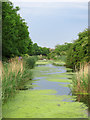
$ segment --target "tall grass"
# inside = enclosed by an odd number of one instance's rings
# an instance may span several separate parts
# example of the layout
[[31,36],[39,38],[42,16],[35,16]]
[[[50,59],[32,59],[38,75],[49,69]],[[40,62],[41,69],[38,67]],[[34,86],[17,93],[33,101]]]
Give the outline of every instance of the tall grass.
[[72,80],[73,88],[73,92],[76,93],[88,93],[88,86],[89,82],[88,78],[89,72],[88,73],[89,63],[85,63],[84,65],[80,65],[80,70],[78,70],[80,71],[76,70],[76,74],[74,75]]
[[2,86],[1,88],[2,84],[1,85],[2,81],[2,62],[0,60],[0,120],[1,120],[2,116],[2,95],[1,90],[2,92]]
[[[9,63],[4,63],[2,66],[2,99],[4,103],[10,96],[13,96],[16,91],[23,88],[25,83],[29,80],[32,79],[32,74],[30,65],[30,63],[28,67],[27,62],[28,61],[22,60],[18,60],[18,57],[12,59],[11,60],[10,58]],[[31,58],[31,56],[29,60],[33,59]],[[33,63],[33,67],[34,65],[36,63]]]

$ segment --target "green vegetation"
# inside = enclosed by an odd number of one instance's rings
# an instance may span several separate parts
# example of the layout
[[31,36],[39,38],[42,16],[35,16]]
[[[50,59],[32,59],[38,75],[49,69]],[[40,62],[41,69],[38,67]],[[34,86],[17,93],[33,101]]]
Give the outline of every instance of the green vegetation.
[[[83,104],[78,102],[65,102],[63,101],[64,97],[68,99],[77,100],[73,97],[67,96],[63,96],[49,95],[57,92],[53,90],[35,90],[19,91],[26,89],[35,87],[36,86],[31,84],[36,81],[29,81],[33,78],[32,73],[32,71],[34,76],[38,77],[38,80],[40,80],[39,77],[43,77],[49,82],[57,82],[62,86],[67,87],[68,85],[71,86],[73,94],[74,93],[83,94],[88,94],[88,92],[90,92],[88,88],[88,75],[90,76],[88,72],[89,60],[88,53],[89,55],[88,48],[88,30],[86,29],[78,34],[78,39],[73,41],[73,43],[65,43],[62,45],[56,45],[54,49],[43,47],[38,46],[37,43],[33,43],[29,35],[27,23],[25,21],[18,13],[18,12],[20,8],[15,6],[15,9],[11,1],[7,2],[2,2],[2,50],[3,62],[0,61],[0,83],[2,79],[2,99],[4,104],[3,107],[3,117],[6,118],[13,118],[11,117],[18,118],[43,118],[73,118],[71,117],[76,118],[83,118],[87,117],[86,111],[85,111],[87,107]],[[59,71],[56,66],[66,67],[64,66],[70,67],[64,69],[69,72],[64,73],[60,73],[60,69]],[[46,66],[44,68],[43,65],[48,65],[46,64],[51,64],[55,65],[56,68],[51,68]],[[71,73],[73,69],[77,73]],[[34,66],[36,62],[36,66],[40,65],[42,66],[36,67]],[[14,94],[18,92],[14,98]],[[67,84],[62,84],[62,82],[66,83]],[[18,59],[18,56],[22,56],[21,58],[19,57]],[[2,74],[1,71],[1,67],[2,69]],[[42,74],[43,72],[44,70],[44,74]],[[34,68],[35,67],[35,69],[31,69]],[[1,21],[1,16],[0,19]],[[1,90],[1,85],[0,88]],[[0,98],[1,100],[1,95]],[[7,110],[8,107],[8,112]]]
[[[87,108],[83,103],[75,102],[67,102],[63,101],[64,99],[71,100],[69,99],[76,100],[73,97],[64,95],[62,96],[50,95],[57,92],[53,90],[28,90],[26,91],[21,91],[13,98],[15,99],[10,99],[8,103],[6,103],[3,107],[3,118],[88,118],[88,116],[85,111]],[[7,109],[8,107],[8,111]]]
[[88,93],[88,77],[89,73],[88,75],[89,64],[88,49],[88,31],[86,28],[84,31],[79,33],[78,35],[78,39],[73,42],[71,47],[68,52],[67,57],[66,63],[67,67],[73,68],[76,72],[76,73],[77,74],[73,75],[72,83],[73,87],[72,85],[72,91],[75,93],[79,93],[81,94]]
[[67,62],[66,60],[67,67],[71,67],[71,68],[75,69],[75,66],[78,70],[80,67],[80,63],[84,64],[82,63],[87,62],[89,62],[88,51],[88,30],[86,29],[87,30],[83,30],[85,31],[78,34],[78,39],[74,41],[70,49],[69,50],[68,54],[67,55]]
[[55,61],[54,60],[53,65],[60,66],[64,66],[65,64],[65,62],[58,60],[60,61]]
[[83,66],[80,66],[80,70],[76,72],[75,76],[74,74],[72,80],[73,88],[73,92],[77,94],[84,94],[88,93],[88,73],[89,75],[88,68],[88,64],[86,63],[83,68]]
[[38,59],[36,56],[27,56],[29,57],[25,57],[23,58],[26,63],[26,67],[29,69],[30,69],[34,68],[35,64]]
[[36,65],[44,65],[52,63],[52,61],[48,60],[44,59],[46,60],[38,60],[36,63]]
[[66,42],[62,45],[56,45],[55,47],[55,51],[54,52],[58,55],[62,56],[63,55],[67,55],[68,50],[72,45],[72,43],[66,43]]
[[39,55],[46,56],[50,53],[49,48],[43,47],[38,46],[37,43],[34,43],[32,46],[32,52],[28,55]]
[[[12,99],[11,97],[8,102],[3,105],[3,118],[38,118],[87,118],[88,116],[86,111],[87,107],[83,103],[77,102],[70,102],[70,100],[76,101],[76,96],[64,95],[53,95],[58,92],[57,91],[50,89],[45,89],[43,90],[29,90],[19,91],[19,93],[15,95],[16,96]],[[57,81],[61,86],[62,82],[66,82],[65,83],[69,80],[67,79],[61,79],[57,77],[57,74],[58,74],[59,77],[62,76],[64,77],[65,74],[60,75],[60,73],[57,73],[53,76],[54,75],[48,76],[51,74],[47,75],[45,74],[48,73],[53,73],[58,71],[59,72],[61,71],[57,69],[59,68],[54,68],[47,66],[40,65],[42,66],[40,66],[34,68],[36,69],[32,69],[34,76],[37,80],[42,81],[44,79],[49,80],[50,78],[52,79],[48,82],[52,81],[51,82],[52,85],[52,82],[56,82]],[[29,83],[30,82],[26,83],[29,84]],[[66,102],[67,100],[69,102]],[[41,63],[42,65],[42,60]],[[67,75],[70,76],[72,75]],[[32,82],[34,81],[33,79]],[[71,81],[70,79],[69,82]],[[7,110],[8,107],[8,112]],[[64,101],[65,99],[66,101]],[[40,61],[39,62],[40,64]]]
[[28,62],[23,60],[20,60],[19,62],[18,57],[17,57],[13,59],[11,59],[9,63],[3,63],[2,68],[2,99],[4,103],[9,97],[13,96],[16,91],[16,90],[23,89],[24,89],[24,84],[25,86],[26,82],[32,79],[32,73],[30,68],[34,67],[35,62],[30,63],[29,60],[32,61],[35,59],[31,57],[29,59],[28,57]]
[[41,55],[46,56],[48,55],[50,51],[49,52],[49,48],[43,47],[39,47],[36,42],[35,44],[34,42],[34,45],[30,37],[29,36],[28,28],[27,24],[24,19],[20,16],[21,15],[16,12],[18,12],[20,8],[18,7],[14,8],[12,2],[3,2],[2,5],[2,22],[3,20],[2,25],[2,52],[3,60],[17,56],[21,56],[25,54],[32,55]]
[[17,14],[17,12],[19,9],[19,7],[14,8],[12,3],[10,2],[3,2],[2,5],[2,22],[3,20],[2,25],[2,55],[4,60],[5,56],[7,58],[14,57],[19,55],[20,56],[22,54],[24,54],[28,52],[28,46],[31,46],[32,44],[32,42],[30,38],[29,39],[29,34],[27,25],[24,19],[23,20],[19,14]]
[[50,53],[48,55],[48,59],[60,60],[66,62],[66,59],[67,53],[69,49],[72,45],[72,43],[66,43],[62,45],[56,45],[55,49],[50,49]]

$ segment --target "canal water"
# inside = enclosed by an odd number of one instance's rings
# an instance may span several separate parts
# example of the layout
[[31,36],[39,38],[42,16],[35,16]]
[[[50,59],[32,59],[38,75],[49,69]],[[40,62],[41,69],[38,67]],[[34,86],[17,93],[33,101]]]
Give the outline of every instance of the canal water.
[[[33,79],[29,81],[26,85],[28,89],[24,90],[20,90],[15,96],[14,98],[10,99],[7,103],[3,105],[3,110],[2,108],[3,114],[3,118],[88,118],[87,110],[87,106],[81,102],[76,101],[76,96],[72,96],[71,90],[72,82],[72,76],[73,74],[71,69],[67,68],[64,66],[55,66],[51,64],[48,64],[44,65],[39,65],[35,67],[32,71],[33,75]],[[7,109],[8,107],[8,111]]]
[[[36,74],[33,80],[36,80],[36,82],[31,84],[36,85],[36,87],[32,88],[37,90],[48,89],[52,89],[57,91],[58,92],[53,94],[56,95],[72,95],[70,88],[67,86],[71,83],[69,81],[72,76],[73,75],[68,76],[70,77],[69,79],[67,75],[66,77],[66,73],[69,74],[69,72],[67,72],[67,70],[65,66],[55,66],[51,64],[46,64],[48,65],[39,65],[37,66],[37,70],[34,72],[36,72],[41,75],[40,76],[39,78]],[[62,74],[62,76],[56,76],[59,75]],[[50,78],[51,80],[49,81],[48,79]],[[61,80],[62,78],[62,81],[59,81],[59,79]],[[54,77],[54,82],[53,80]],[[58,78],[58,83],[57,81]]]

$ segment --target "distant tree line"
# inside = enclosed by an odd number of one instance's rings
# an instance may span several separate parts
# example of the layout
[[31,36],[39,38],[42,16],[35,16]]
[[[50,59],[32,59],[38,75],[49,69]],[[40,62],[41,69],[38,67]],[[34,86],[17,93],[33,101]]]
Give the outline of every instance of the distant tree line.
[[[38,46],[37,43],[34,43],[32,46],[32,50],[29,52],[27,53],[30,55],[42,55],[46,56],[50,53],[49,48],[43,47]],[[29,50],[30,50],[30,49],[29,48]]]
[[53,51],[52,49],[48,56],[50,57],[48,58],[52,58],[57,59],[59,55],[60,56],[67,56],[65,57],[66,59],[66,63],[67,67],[69,67],[75,69],[75,67],[79,69],[80,68],[80,64],[82,64],[86,62],[89,62],[90,61],[89,52],[89,41],[88,39],[90,34],[88,34],[88,29],[83,30],[85,31],[79,33],[78,35],[78,39],[73,41],[72,43],[65,43],[62,45],[56,45],[55,49]]
[[[55,46],[55,49],[51,49],[49,55],[48,53],[48,58],[57,59],[62,58],[60,56],[67,56],[68,51],[69,49],[72,45],[72,43],[69,43],[65,42],[64,44],[60,45],[59,44]],[[64,57],[64,58],[65,58],[66,57]]]

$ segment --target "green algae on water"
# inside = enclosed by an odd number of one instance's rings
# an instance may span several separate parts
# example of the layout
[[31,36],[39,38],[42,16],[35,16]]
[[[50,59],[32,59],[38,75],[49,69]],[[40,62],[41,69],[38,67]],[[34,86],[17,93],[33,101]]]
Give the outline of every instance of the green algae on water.
[[[3,118],[87,118],[87,115],[85,111],[87,108],[83,103],[75,102],[66,102],[62,100],[66,98],[65,96],[53,95],[49,95],[54,92],[56,91],[52,90],[30,90],[32,91],[26,90],[28,91],[21,91],[15,96],[16,97],[7,103],[8,104],[3,105]],[[8,107],[8,111],[7,109]]]
[[46,80],[54,82],[64,82],[71,83],[72,81],[68,79],[56,79],[50,78],[52,79],[48,78]]
[[38,60],[36,63],[36,65],[44,65],[49,64],[49,61],[47,60]]

